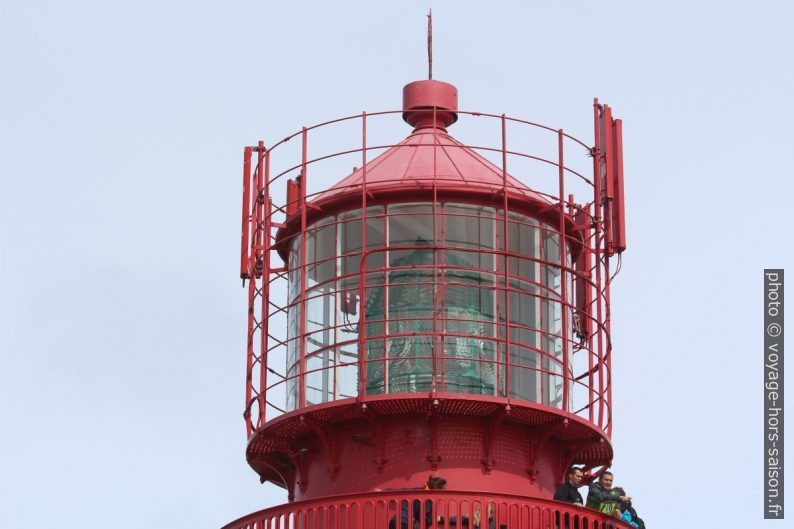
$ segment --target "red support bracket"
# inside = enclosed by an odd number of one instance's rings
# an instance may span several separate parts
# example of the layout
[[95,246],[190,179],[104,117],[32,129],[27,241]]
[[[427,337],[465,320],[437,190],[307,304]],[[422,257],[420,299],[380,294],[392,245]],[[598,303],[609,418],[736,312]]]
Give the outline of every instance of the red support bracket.
[[387,426],[382,423],[377,418],[373,416],[372,412],[367,411],[363,414],[372,429],[374,438],[375,446],[376,456],[373,462],[376,466],[377,472],[382,473],[386,464],[388,461],[385,456],[385,437],[387,429]]
[[572,448],[566,445],[561,447],[559,451],[558,456],[556,459],[556,483],[563,483],[566,479],[567,471],[571,466],[578,452],[570,449]]
[[427,420],[428,422],[430,433],[430,454],[426,457],[433,471],[437,471],[439,467],[439,464],[442,459],[439,453],[437,444],[438,440],[438,415],[431,406],[428,412]]
[[508,404],[506,406],[494,413],[487,419],[483,442],[483,457],[481,461],[485,474],[489,474],[495,465],[495,461],[492,457],[494,440],[497,434],[502,421],[510,414],[510,408]]
[[327,470],[332,481],[336,479],[340,468],[338,451],[336,442],[331,432],[330,426],[326,424],[322,424],[312,418],[305,415],[301,415],[300,419],[307,424],[314,431],[321,443],[330,461]]
[[527,467],[526,471],[529,476],[530,481],[534,483],[538,472],[535,467],[535,463],[538,455],[543,449],[545,449],[553,434],[568,423],[568,418],[561,421],[556,421],[537,426],[535,429],[537,430],[536,434],[532,436],[529,445]]
[[612,466],[612,462],[611,460],[594,472],[590,472],[590,470],[595,467],[591,465],[583,469],[583,475],[582,485],[590,485],[594,482],[596,478],[600,477],[606,470]]
[[298,478],[296,483],[302,494],[305,494],[309,483],[308,474],[308,466],[307,457],[310,451],[307,449],[303,449],[299,450],[286,452],[297,471]]
[[576,442],[570,442],[565,445],[564,449],[560,451],[557,471],[560,484],[565,481],[568,471],[582,452],[583,449],[586,448],[603,443],[603,439],[599,437],[597,438],[591,438]]

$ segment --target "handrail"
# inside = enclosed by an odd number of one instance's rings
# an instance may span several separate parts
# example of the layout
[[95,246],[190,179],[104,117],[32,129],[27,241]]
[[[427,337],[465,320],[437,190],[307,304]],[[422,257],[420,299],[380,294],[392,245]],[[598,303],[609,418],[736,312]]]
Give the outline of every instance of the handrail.
[[[251,246],[244,248],[242,277],[249,279],[249,317],[245,420],[249,438],[275,416],[265,416],[267,406],[281,413],[291,410],[295,403],[284,406],[273,388],[297,383],[298,407],[308,405],[304,391],[310,387],[307,376],[326,370],[336,379],[339,368],[357,369],[360,377],[367,378],[365,342],[370,338],[407,337],[407,331],[359,335],[358,361],[334,360],[322,367],[304,364],[310,356],[356,343],[350,335],[314,343],[311,337],[356,327],[360,332],[366,325],[363,302],[368,285],[360,270],[358,284],[334,288],[329,292],[311,292],[319,285],[305,285],[310,266],[323,266],[360,254],[362,265],[371,251],[365,242],[369,219],[386,219],[402,213],[369,213],[367,202],[380,204],[379,190],[402,183],[398,175],[377,178],[377,186],[367,183],[367,166],[371,172],[376,165],[368,156],[385,149],[402,147],[401,143],[367,140],[367,128],[381,116],[393,118],[402,114],[401,109],[345,116],[307,127],[265,148],[263,143],[245,149],[244,182],[248,187],[244,195],[243,238],[251,237]],[[515,368],[539,373],[540,395],[545,395],[544,385],[563,384],[554,399],[563,410],[575,411],[608,437],[611,430],[611,354],[608,257],[600,195],[599,150],[556,128],[500,114],[458,110],[458,115],[502,121],[501,145],[493,146],[490,141],[457,141],[407,146],[436,149],[471,149],[493,164],[492,170],[501,172],[499,190],[489,183],[470,182],[469,191],[483,192],[484,200],[504,203],[487,217],[505,228],[525,225],[522,220],[509,216],[516,212],[542,221],[532,225],[539,237],[547,233],[558,236],[557,245],[569,248],[570,261],[561,251],[553,258],[543,247],[537,255],[525,255],[503,248],[472,249],[437,241],[433,248],[493,255],[494,260],[505,261],[504,270],[493,269],[503,283],[491,286],[461,284],[474,288],[492,290],[508,312],[511,293],[525,294],[513,280],[527,281],[533,291],[526,294],[553,311],[539,315],[541,324],[523,325],[506,316],[504,336],[488,337],[489,341],[510,352],[513,329],[532,333],[541,342],[554,341],[554,346],[514,342],[538,357],[538,366],[516,364]],[[361,250],[306,259],[306,239],[327,213],[322,210],[339,194],[361,197]],[[306,313],[314,297],[333,296],[336,304],[340,295],[359,289],[360,320],[337,315],[338,309],[317,329]],[[318,150],[306,140],[309,133],[340,122],[361,123],[361,142],[356,146],[356,133],[349,135],[354,144]],[[323,170],[346,157],[361,154],[362,181],[322,190],[309,189],[309,179],[315,184],[329,175]],[[434,235],[442,217],[450,219],[481,216],[446,212],[439,204],[450,200],[441,196],[458,180],[434,173],[432,177]],[[559,277],[558,287],[514,274],[507,262],[516,258],[527,264],[555,270]],[[522,126],[543,130],[542,138],[549,138],[548,153],[520,140],[507,143],[505,124],[510,124],[510,136]],[[557,168],[548,186],[525,186],[512,180],[526,173],[522,161],[533,162],[525,167]],[[456,323],[455,315],[438,315],[433,311],[433,333],[423,328],[410,331],[410,336],[435,336],[440,332],[452,337],[471,338],[473,334],[460,331],[439,331],[437,318]],[[511,355],[491,361],[497,372],[495,386],[510,391]],[[283,303],[273,303],[269,291],[281,292],[284,283],[300,281],[300,295]],[[292,343],[299,349],[297,374],[270,363],[271,353],[280,366]],[[292,246],[292,239],[300,240],[301,259],[271,268]],[[299,164],[280,146],[301,136]],[[298,328],[288,337],[283,323],[299,311]],[[357,273],[335,270],[333,281],[352,279]],[[442,275],[438,289],[460,286],[455,280]],[[588,178],[582,169],[588,156],[593,158],[593,178]],[[571,193],[584,190],[584,204],[575,204]],[[583,301],[573,298],[575,289],[585,289],[589,295]],[[440,360],[442,386],[446,355],[443,351],[433,362]],[[363,272],[392,272],[396,267],[383,266]],[[358,398],[367,392],[365,380],[359,380]],[[287,174],[299,170],[300,177],[285,183]],[[328,225],[338,231],[343,221],[334,218]],[[514,176],[507,171],[508,160],[516,160]],[[433,265],[442,270],[450,268],[443,259]],[[564,165],[578,153],[576,168]],[[586,254],[586,267],[577,261],[580,252]],[[542,319],[560,317],[560,323],[547,322],[545,327]],[[471,358],[479,366],[485,366],[486,358]],[[561,346],[561,357],[547,349]],[[274,154],[279,154],[278,166],[270,163]],[[491,155],[501,154],[501,165]],[[391,317],[389,323],[401,321],[400,317]],[[470,266],[453,267],[468,271]],[[498,379],[503,368],[505,380]],[[339,396],[351,394],[340,389]],[[420,279],[411,284],[425,285]],[[557,154],[551,154],[552,143]]]
[[567,527],[582,529],[629,529],[629,525],[615,517],[582,506],[546,499],[526,497],[508,494],[476,491],[426,490],[402,490],[398,491],[375,491],[301,500],[261,510],[242,517],[227,524],[222,529],[370,529],[406,528],[435,529],[447,528],[554,529]]

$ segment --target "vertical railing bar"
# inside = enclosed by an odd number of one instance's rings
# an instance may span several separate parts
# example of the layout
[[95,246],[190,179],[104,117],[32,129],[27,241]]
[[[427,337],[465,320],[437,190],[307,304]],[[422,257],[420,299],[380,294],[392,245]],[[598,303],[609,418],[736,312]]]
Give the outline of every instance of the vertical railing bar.
[[[390,321],[390,279],[388,270],[391,257],[390,242],[389,211],[388,206],[384,205],[384,211],[382,228],[384,235],[384,240],[386,248],[384,252],[384,263],[386,270],[383,277],[384,291],[383,299],[384,329],[384,335],[388,336],[389,332],[388,326]],[[388,341],[385,337],[383,340],[383,367],[384,393],[390,393],[390,388],[389,384],[390,378],[390,373],[388,355]]]
[[509,258],[509,237],[508,233],[509,227],[509,205],[507,189],[507,160],[506,137],[506,117],[503,113],[501,116],[501,136],[503,200],[503,230],[505,235],[504,240],[504,270],[505,292],[504,298],[505,306],[505,375],[504,379],[505,383],[505,393],[508,403],[510,400],[510,330],[510,281]]
[[364,529],[364,502],[357,502],[356,519],[356,529]]
[[247,437],[251,436],[254,429],[251,420],[251,407],[253,388],[253,374],[254,336],[255,332],[254,327],[255,313],[256,279],[253,274],[249,282],[248,301],[248,321],[246,350],[246,389],[244,413],[246,425]]
[[611,398],[612,394],[611,352],[611,335],[610,331],[611,327],[610,290],[610,277],[609,258],[605,253],[604,258],[604,289],[605,319],[604,324],[606,337],[605,366],[607,379],[606,390],[606,402],[609,414],[608,419],[607,436],[611,436],[613,421],[613,415]]
[[[251,410],[253,394],[253,367],[255,352],[255,332],[261,332],[261,328],[257,331],[254,323],[256,319],[255,309],[257,294],[257,285],[256,262],[258,255],[257,243],[260,233],[260,211],[258,207],[259,193],[261,186],[261,151],[257,149],[258,162],[253,175],[253,184],[255,192],[253,196],[249,198],[249,207],[251,212],[249,228],[251,235],[251,251],[249,255],[249,261],[248,268],[251,274],[249,286],[248,329],[246,368],[246,395],[245,414],[247,431],[249,438],[255,429],[251,416]],[[260,141],[260,148],[264,142]]]
[[433,169],[432,192],[433,201],[432,205],[433,227],[433,318],[432,322],[433,328],[432,349],[431,347],[432,365],[431,394],[434,399],[437,394],[439,379],[442,393],[444,390],[444,379],[439,377],[438,362],[438,358],[439,354],[443,355],[443,337],[439,337],[438,328],[439,293],[438,288],[438,245],[437,222],[437,147],[438,143],[437,130],[437,106],[433,105]]
[[300,319],[300,359],[299,382],[299,408],[304,408],[306,404],[306,378],[305,374],[306,368],[306,324],[307,320],[306,307],[306,282],[307,278],[306,251],[307,209],[306,201],[307,189],[307,128],[303,126],[301,136],[302,140],[301,151],[302,158],[301,163],[300,187],[301,243],[300,260],[301,258],[300,273],[301,282],[300,303],[301,310]]
[[340,294],[340,283],[339,276],[341,275],[340,268],[341,261],[340,257],[340,224],[338,216],[334,216],[334,236],[333,241],[334,261],[333,259],[334,267],[333,296],[334,309],[333,330],[333,341],[334,345],[333,352],[333,379],[332,400],[338,400],[337,390],[338,386],[337,375],[337,368],[339,361],[339,347],[337,344],[339,341],[339,329],[338,316],[342,302],[342,294]]
[[595,234],[594,247],[594,255],[596,267],[596,290],[595,294],[596,306],[597,342],[598,354],[597,358],[598,366],[598,425],[599,429],[603,429],[604,394],[603,375],[603,347],[602,324],[601,277],[601,248],[602,243],[601,222],[601,178],[600,147],[599,106],[597,98],[594,102],[594,127],[595,145],[593,154],[594,166],[594,230]]
[[446,312],[446,271],[445,267],[446,261],[446,205],[439,205],[441,213],[439,217],[440,225],[440,244],[441,248],[439,269],[441,274],[440,283],[440,306],[441,318],[440,341],[441,368],[441,388],[442,392],[446,391],[446,365],[448,360],[447,356],[446,347],[447,313]]
[[499,249],[502,248],[502,239],[506,239],[509,234],[505,233],[500,238],[500,232],[498,228],[498,208],[494,208],[493,224],[494,242],[493,269],[495,281],[495,288],[494,293],[495,297],[494,324],[494,331],[495,345],[494,349],[495,353],[494,361],[495,371],[495,396],[500,397],[501,382],[500,378],[501,365],[499,352],[501,347],[501,343],[499,335],[500,329],[499,321],[500,319],[500,300],[499,275],[498,271],[499,263]]
[[262,427],[266,420],[267,386],[267,374],[269,339],[269,313],[268,309],[270,290],[270,262],[271,240],[270,233],[271,227],[272,201],[270,197],[269,176],[270,152],[266,150],[264,144],[260,141],[260,148],[264,150],[264,173],[263,180],[264,194],[263,198],[264,204],[264,231],[263,236],[264,242],[262,279],[263,277],[262,292],[260,343],[260,378],[259,401],[259,418],[258,427]]
[[[362,203],[361,226],[361,260],[359,268],[359,348],[359,359],[360,371],[359,375],[360,385],[358,395],[359,400],[366,395],[367,378],[366,367],[366,346],[365,339],[366,317],[366,268],[367,246],[367,152],[367,113],[362,111]],[[384,378],[384,392],[385,390],[386,382]],[[384,357],[386,352],[384,341]]]
[[[573,341],[573,326],[574,324],[573,315],[577,313],[576,282],[578,275],[576,267],[576,263],[573,259],[573,252],[569,250],[568,254],[571,259],[565,263],[569,263],[570,271],[568,275],[568,294],[570,302],[569,322],[570,330],[567,335],[570,340],[569,344]],[[577,209],[575,205],[573,193],[569,193],[567,200],[567,216],[574,226],[576,225],[576,220]],[[577,374],[573,372],[576,368],[570,360],[569,369],[571,373],[571,385],[574,389],[574,378],[578,378]],[[576,396],[572,395],[570,399],[576,409],[580,408],[580,403],[575,401]],[[577,351],[572,351],[569,346],[569,355],[573,356]],[[571,389],[572,394],[575,390]],[[576,237],[573,234],[571,238]],[[581,251],[584,252],[584,246]]]
[[561,287],[562,333],[563,373],[563,400],[562,407],[563,411],[569,411],[569,369],[568,318],[566,265],[567,247],[566,236],[564,194],[564,160],[563,129],[558,129],[558,166],[560,218],[559,223],[560,232],[558,249],[560,266]]
[[[537,367],[537,374],[540,381],[540,397],[539,402],[545,404],[551,400],[547,398],[549,376],[547,370],[550,365],[547,355],[551,354],[548,350],[548,338],[547,325],[550,330],[550,320],[548,313],[548,307],[551,301],[540,296],[536,295],[538,305],[539,323],[539,327],[540,331],[538,335],[539,347],[541,351],[540,357],[536,363]],[[548,293],[548,278],[547,249],[544,238],[546,231],[541,221],[538,221],[536,228],[536,239],[538,243],[537,254],[540,260],[537,266],[540,285],[543,289],[543,296],[550,297]]]
[[[586,294],[584,306],[587,307],[585,330],[587,337],[588,363],[588,386],[589,408],[589,419],[591,423],[594,421],[594,412],[593,405],[595,401],[594,396],[594,356],[595,352],[594,347],[594,342],[591,330],[592,328],[592,321],[590,312],[592,303],[588,300],[592,299],[592,287],[590,283],[590,261],[592,258],[592,252],[585,251],[587,261],[585,265],[588,271],[588,275],[585,290]],[[585,245],[589,247],[591,238],[591,228],[588,228],[585,233]],[[591,220],[593,211],[588,205],[586,218]]]
[[[420,507],[418,515],[418,520],[414,520],[415,525],[418,522],[419,529],[431,529],[426,525],[425,502],[428,500],[423,499],[419,499],[419,503]],[[412,501],[417,501],[416,499]]]

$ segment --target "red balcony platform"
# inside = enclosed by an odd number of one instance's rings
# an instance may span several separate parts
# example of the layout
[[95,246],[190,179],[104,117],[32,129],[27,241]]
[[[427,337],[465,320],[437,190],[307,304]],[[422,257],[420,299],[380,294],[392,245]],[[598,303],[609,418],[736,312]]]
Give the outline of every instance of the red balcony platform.
[[401,490],[351,494],[293,502],[262,510],[245,516],[226,525],[223,529],[468,529],[631,529],[631,526],[622,521],[594,510],[557,501],[502,494],[467,492],[461,491]]

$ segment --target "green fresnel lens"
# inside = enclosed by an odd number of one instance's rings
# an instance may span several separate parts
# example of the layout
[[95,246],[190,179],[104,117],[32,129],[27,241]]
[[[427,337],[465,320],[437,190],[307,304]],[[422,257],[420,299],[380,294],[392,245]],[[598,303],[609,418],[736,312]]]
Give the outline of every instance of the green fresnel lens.
[[[452,269],[448,271],[442,286],[441,277],[434,277],[433,251],[418,248],[391,262],[387,289],[375,288],[366,302],[367,370],[367,394],[430,392],[433,375],[433,357],[436,357],[437,382],[446,392],[481,394],[494,394],[494,353],[491,341],[485,339],[493,322],[493,304],[481,302],[479,273]],[[444,265],[465,265],[450,252],[444,254]],[[433,342],[434,324],[438,335],[443,327],[445,334],[442,344]],[[379,338],[384,332],[383,320],[388,322],[385,343]],[[428,241],[416,240],[416,246],[428,245]],[[388,302],[384,303],[384,292],[388,292]]]

